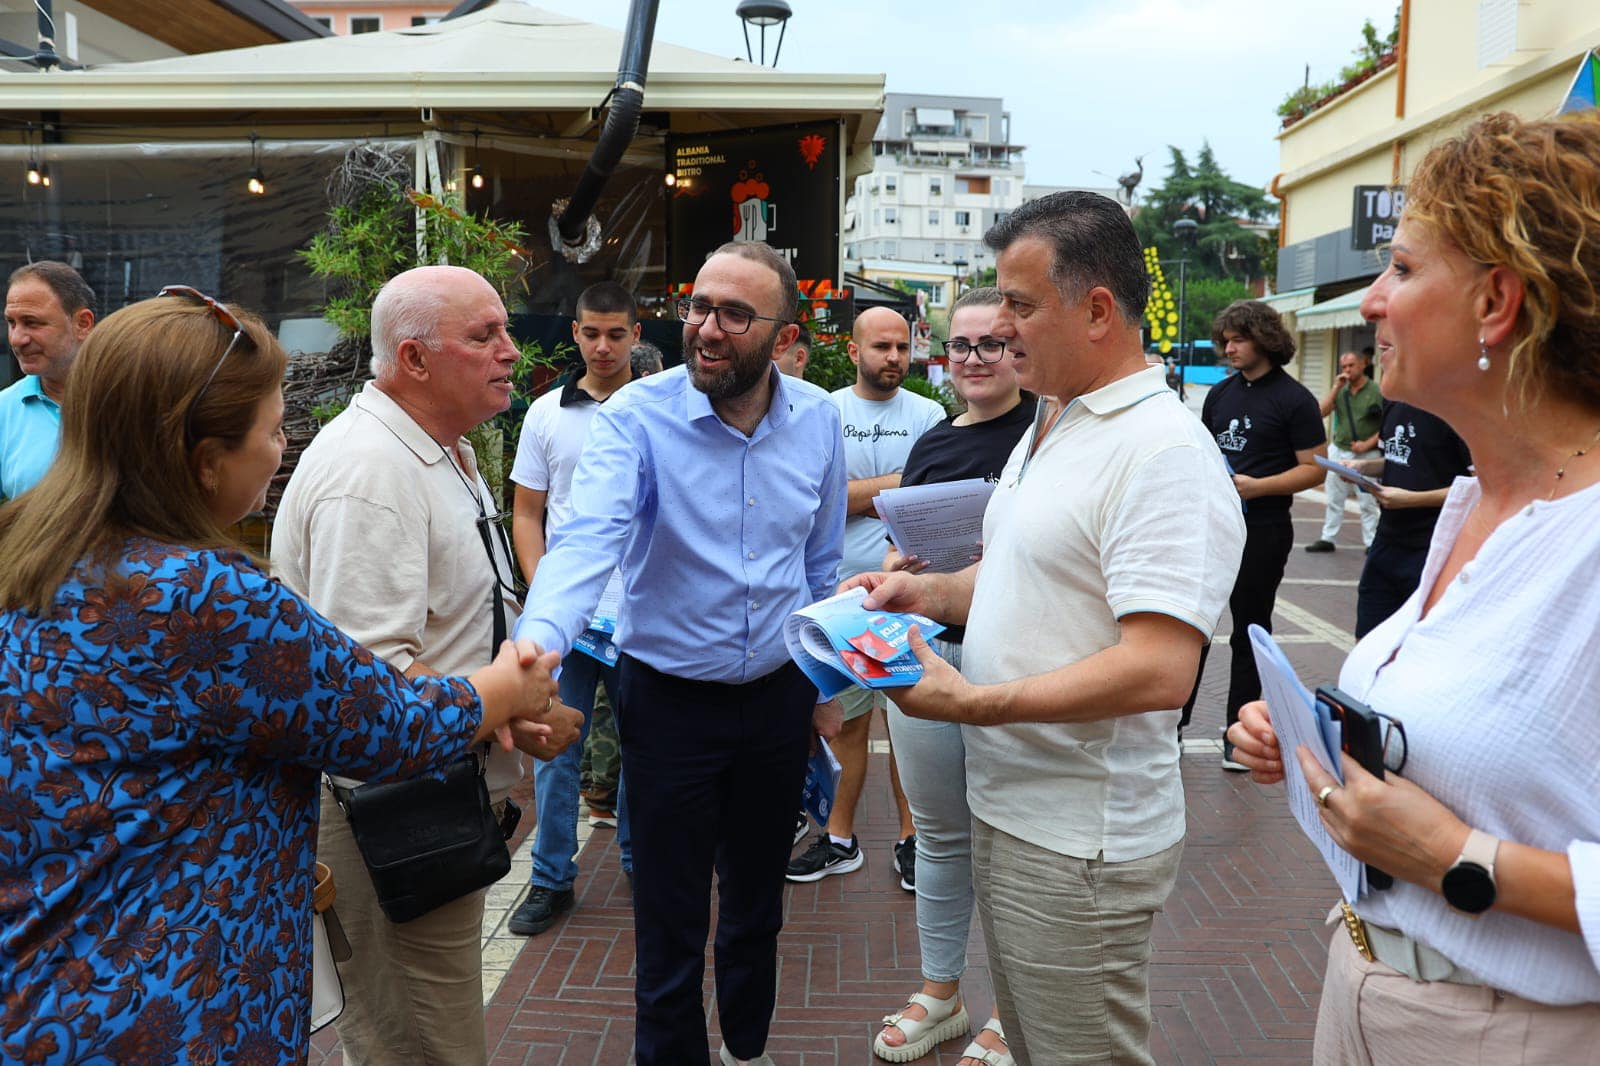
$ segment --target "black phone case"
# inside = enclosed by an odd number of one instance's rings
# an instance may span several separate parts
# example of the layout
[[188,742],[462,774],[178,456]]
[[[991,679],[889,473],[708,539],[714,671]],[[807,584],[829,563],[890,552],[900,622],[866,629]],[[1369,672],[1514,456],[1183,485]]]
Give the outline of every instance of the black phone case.
[[[1385,775],[1381,724],[1376,714],[1367,706],[1332,686],[1322,686],[1315,691],[1317,700],[1327,705],[1341,724],[1341,747],[1375,778],[1383,779]],[[1376,890],[1386,889],[1393,886],[1393,876],[1368,863],[1367,874],[1369,887]]]

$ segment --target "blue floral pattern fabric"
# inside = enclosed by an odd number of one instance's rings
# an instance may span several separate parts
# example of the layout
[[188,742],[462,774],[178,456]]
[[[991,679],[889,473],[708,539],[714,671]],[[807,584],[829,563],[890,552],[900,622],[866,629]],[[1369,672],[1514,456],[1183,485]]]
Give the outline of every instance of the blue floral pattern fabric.
[[20,1063],[259,1064],[305,1061],[308,1045],[312,864],[317,831],[319,772],[327,768],[371,781],[416,776],[466,751],[483,715],[477,693],[461,678],[408,679],[350,639],[239,553],[187,549],[134,539],[112,567],[79,566],[46,615],[0,611],[0,1058]]

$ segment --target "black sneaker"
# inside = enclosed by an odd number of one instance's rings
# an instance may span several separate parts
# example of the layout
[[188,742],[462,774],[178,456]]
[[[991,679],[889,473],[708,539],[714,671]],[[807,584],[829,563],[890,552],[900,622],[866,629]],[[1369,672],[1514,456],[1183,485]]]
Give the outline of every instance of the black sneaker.
[[1234,746],[1230,741],[1223,739],[1222,768],[1229,772],[1248,772],[1250,768],[1234,760]]
[[916,836],[913,834],[894,846],[894,866],[900,877],[900,887],[909,892],[915,892]]
[[508,924],[509,929],[514,935],[528,936],[535,935],[549,928],[560,914],[572,908],[574,901],[574,893],[572,889],[561,890],[533,884],[524,902],[515,910]]
[[791,846],[797,845],[806,837],[809,827],[809,818],[806,810],[802,809],[797,813]]
[[786,874],[788,881],[799,883],[812,882],[830,875],[847,873],[859,869],[864,863],[864,857],[853,835],[849,847],[839,846],[824,832],[818,836],[813,845],[800,856],[789,863]]
[[1331,542],[1323,539],[1319,539],[1311,543],[1307,544],[1304,548],[1305,552],[1318,553],[1327,553],[1336,551],[1336,546]]

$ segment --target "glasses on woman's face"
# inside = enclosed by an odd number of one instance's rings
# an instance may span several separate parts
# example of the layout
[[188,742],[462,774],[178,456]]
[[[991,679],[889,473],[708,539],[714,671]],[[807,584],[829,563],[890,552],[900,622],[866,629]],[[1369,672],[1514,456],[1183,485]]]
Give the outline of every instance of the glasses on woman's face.
[[185,435],[192,440],[191,424],[192,414],[227,358],[246,335],[241,323],[222,303],[192,287],[184,285],[170,285],[159,290],[158,297],[179,296],[198,301],[208,307],[223,326],[234,331],[230,341],[192,402],[185,420]]
[[998,362],[1006,351],[1006,341],[987,336],[982,338],[975,344],[958,337],[943,342],[943,353],[954,363],[965,363],[974,353],[982,363],[991,364]]
[[684,298],[677,301],[676,307],[679,318],[687,324],[699,325],[714,316],[718,330],[729,335],[741,335],[747,332],[756,320],[771,321],[787,325],[787,320],[777,317],[760,315],[743,308],[713,305],[707,302],[690,298]]

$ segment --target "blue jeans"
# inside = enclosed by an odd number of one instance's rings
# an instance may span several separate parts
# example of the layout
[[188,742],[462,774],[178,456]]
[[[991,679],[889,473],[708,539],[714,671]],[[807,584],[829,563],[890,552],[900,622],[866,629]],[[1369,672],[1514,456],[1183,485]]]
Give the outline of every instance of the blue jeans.
[[[967,800],[964,746],[960,724],[907,717],[890,699],[886,717],[901,779],[916,830],[916,909],[922,975],[927,981],[956,982],[966,969],[968,936],[974,905],[971,859],[971,815]],[[933,649],[959,669],[961,662],[961,646],[934,639]]]
[[[618,691],[617,670],[580,651],[573,651],[563,660],[559,688],[561,702],[585,714],[581,738],[551,761],[535,761],[533,773],[537,822],[534,835],[532,885],[556,889],[571,889],[578,872],[576,861],[578,808],[581,754],[587,737],[597,684],[603,682],[615,707]],[[632,869],[631,838],[625,803],[625,780],[619,778],[616,808],[622,869]]]

